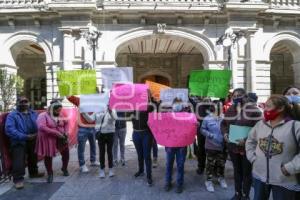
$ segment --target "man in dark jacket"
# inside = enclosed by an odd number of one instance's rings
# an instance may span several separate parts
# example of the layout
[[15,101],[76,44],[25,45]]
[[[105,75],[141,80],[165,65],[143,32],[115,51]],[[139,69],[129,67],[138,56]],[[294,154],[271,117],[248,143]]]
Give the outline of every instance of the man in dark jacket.
[[29,102],[26,97],[22,97],[18,99],[17,105],[17,109],[11,112],[7,117],[5,125],[5,132],[10,139],[11,144],[12,166],[12,173],[14,184],[17,189],[22,189],[24,186],[25,164],[25,159],[27,155],[28,170],[30,178],[35,178],[44,176],[44,173],[38,173],[37,160],[37,156],[35,153],[35,145],[37,133],[37,126],[36,121],[37,117],[37,113],[33,111],[29,108]]

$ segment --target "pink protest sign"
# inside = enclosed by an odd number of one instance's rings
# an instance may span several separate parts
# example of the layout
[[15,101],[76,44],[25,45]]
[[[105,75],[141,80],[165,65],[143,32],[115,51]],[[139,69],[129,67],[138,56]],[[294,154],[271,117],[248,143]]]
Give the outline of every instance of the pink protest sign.
[[78,124],[77,118],[79,113],[77,108],[63,108],[62,113],[64,117],[68,122],[68,126],[69,142],[69,146],[75,146],[73,145],[77,144]]
[[193,144],[197,131],[197,119],[195,114],[193,113],[180,112],[176,113],[166,112],[168,113],[149,113],[148,124],[158,144],[168,147],[184,147],[188,145]]
[[145,84],[115,84],[112,89],[110,95],[109,105],[110,109],[114,109],[118,111],[136,111],[134,110],[142,111],[146,111],[148,107],[148,94],[149,86]]

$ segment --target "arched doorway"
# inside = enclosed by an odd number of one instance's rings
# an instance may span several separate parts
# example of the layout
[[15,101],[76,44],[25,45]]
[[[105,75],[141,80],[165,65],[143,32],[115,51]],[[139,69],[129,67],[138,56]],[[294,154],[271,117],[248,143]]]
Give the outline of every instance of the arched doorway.
[[202,52],[204,48],[200,49],[198,44],[194,41],[180,36],[164,34],[153,34],[151,35],[144,36],[129,40],[121,44],[117,49],[116,62],[118,66],[129,66],[133,67],[134,77],[134,82],[142,82],[146,78],[151,79],[157,82],[165,83],[172,87],[187,87],[187,77],[191,70],[202,69],[205,61]]
[[290,49],[291,47],[288,42],[284,41],[280,41],[274,45],[271,51],[270,57],[271,65],[271,93],[274,94],[282,94],[283,90],[287,87],[295,84],[294,77],[294,71],[293,67],[294,59],[293,55]]
[[46,58],[44,50],[36,43],[29,41],[20,41],[15,44],[10,48],[12,57],[13,57],[15,64],[18,68],[17,74],[24,80],[24,90],[22,95],[26,96],[30,101],[33,109],[43,109],[47,104],[47,96],[46,75],[46,71],[45,66]]

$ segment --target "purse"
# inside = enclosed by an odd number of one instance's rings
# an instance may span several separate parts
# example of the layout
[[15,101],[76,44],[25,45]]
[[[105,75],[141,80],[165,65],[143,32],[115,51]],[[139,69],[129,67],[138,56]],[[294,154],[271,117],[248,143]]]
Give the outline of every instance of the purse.
[[96,132],[96,139],[100,140],[99,139],[101,134],[101,131],[104,119],[106,115],[106,111],[101,121],[100,126],[100,130]]

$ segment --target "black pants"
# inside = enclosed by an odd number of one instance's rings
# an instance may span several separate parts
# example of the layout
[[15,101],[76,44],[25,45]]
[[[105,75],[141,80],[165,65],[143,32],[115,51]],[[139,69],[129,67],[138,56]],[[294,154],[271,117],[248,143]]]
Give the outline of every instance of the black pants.
[[102,134],[97,133],[98,144],[99,148],[100,165],[101,169],[104,169],[105,167],[105,153],[107,150],[108,162],[109,168],[112,168],[113,166],[113,156],[112,151],[114,139],[114,133],[100,133]]
[[250,162],[248,160],[246,156],[247,155],[240,155],[240,154],[229,151],[230,156],[233,164],[234,171],[235,191],[237,193],[240,195],[249,196],[250,191],[252,182],[252,166]]
[[204,171],[206,164],[206,158],[205,141],[205,136],[203,135],[199,132],[198,131],[197,138],[197,154],[196,154],[198,162],[198,169],[202,171]]
[[37,156],[35,152],[35,140],[31,141],[27,141],[26,144],[21,144],[21,143],[13,145],[11,148],[12,162],[12,174],[14,183],[18,182],[19,181],[23,181],[24,179],[26,164],[26,159],[27,161],[28,171],[30,176],[38,173],[37,158]]

